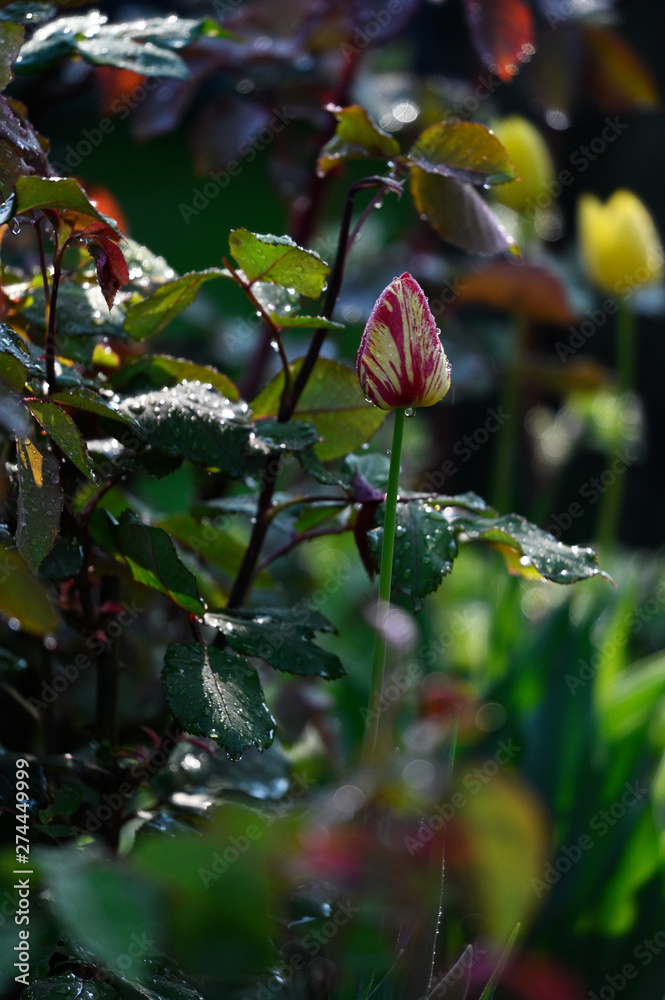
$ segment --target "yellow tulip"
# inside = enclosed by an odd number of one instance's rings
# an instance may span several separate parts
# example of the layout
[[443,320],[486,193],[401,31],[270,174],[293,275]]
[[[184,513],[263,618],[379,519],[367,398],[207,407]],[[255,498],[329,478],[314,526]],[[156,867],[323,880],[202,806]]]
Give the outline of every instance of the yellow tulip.
[[539,208],[548,208],[553,199],[552,192],[555,188],[554,183],[554,169],[548,148],[540,132],[527,120],[517,115],[512,115],[494,124],[492,130],[507,151],[520,179],[493,187],[493,196],[503,204],[514,210],[526,214],[532,219]]
[[663,276],[663,248],[651,216],[641,201],[629,190],[617,190],[604,205],[595,196],[587,194],[580,197],[578,204],[578,232],[583,265],[590,279],[602,290],[621,297],[628,295],[637,287],[647,284]]

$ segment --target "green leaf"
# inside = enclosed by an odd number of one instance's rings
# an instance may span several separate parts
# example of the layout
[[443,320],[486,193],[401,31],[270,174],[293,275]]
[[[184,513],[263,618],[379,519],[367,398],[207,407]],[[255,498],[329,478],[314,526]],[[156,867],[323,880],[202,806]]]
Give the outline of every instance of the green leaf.
[[0,353],[0,377],[16,392],[21,393],[25,385],[27,377],[27,366],[12,355],[5,353]]
[[303,616],[288,609],[267,609],[248,612],[237,610],[231,611],[227,610],[205,614],[204,623],[215,627],[223,634],[228,644],[238,652],[250,656],[257,656],[276,669],[297,675],[322,677],[326,679],[336,679],[345,675],[344,668],[336,655],[318,647],[312,642],[315,631],[335,632],[334,626],[321,615],[310,611],[303,622]]
[[42,636],[56,631],[59,624],[58,616],[43,585],[33,574],[17,549],[6,545],[0,545],[0,611],[8,618],[13,618],[20,622],[21,629],[31,635]]
[[162,676],[171,710],[184,729],[193,734],[215,739],[231,758],[237,760],[250,746],[265,750],[273,741],[274,722],[264,702],[262,690],[256,670],[240,657],[199,643],[189,645],[171,644],[166,652]]
[[[295,419],[313,424],[322,440],[315,448],[316,455],[322,461],[329,461],[342,456],[366,442],[382,424],[388,412],[368,404],[364,398],[355,371],[337,362],[323,358],[319,358],[301,396],[294,415]],[[265,388],[253,402],[254,417],[277,416],[284,382],[283,373],[279,373]],[[295,378],[303,361],[299,360],[290,365],[291,378]]]
[[[18,373],[18,367],[11,367],[9,362],[5,363],[5,358],[10,358],[21,366],[26,371],[26,375],[41,377],[45,377],[45,367],[43,361],[38,360],[39,349],[27,341],[6,324],[0,323],[0,364],[4,365],[4,371]],[[14,387],[18,389],[23,388],[16,385]]]
[[33,980],[21,994],[21,1000],[84,1000],[117,1000],[118,993],[107,983],[102,981],[84,980],[77,976],[72,971],[67,972],[46,978]]
[[510,572],[531,579],[544,579],[561,584],[569,584],[598,575],[610,580],[609,576],[598,567],[597,556],[593,549],[576,546],[567,546],[517,514],[508,514],[497,518],[471,519],[464,515],[455,518],[455,525],[464,535],[463,541],[481,541],[501,551]]
[[173,50],[183,48],[202,35],[217,37],[231,37],[210,19],[154,18],[126,23],[108,25],[106,16],[93,11],[80,16],[63,17],[37,30],[22,49],[16,68],[21,73],[40,72],[62,57],[77,55],[96,65],[110,65],[132,70],[143,75],[188,79],[190,75],[187,65]]
[[415,204],[420,214],[425,216],[432,228],[446,241],[469,252],[484,254],[497,254],[507,251],[518,253],[515,241],[503,228],[489,206],[475,189],[452,178],[429,173],[414,165],[410,177],[411,189]]
[[70,390],[54,393],[49,396],[49,401],[71,407],[75,409],[90,412],[122,422],[132,426],[137,426],[137,422],[134,417],[118,408],[117,401],[101,395],[92,389],[82,386]]
[[27,405],[44,430],[77,468],[87,476],[92,482],[96,481],[94,466],[88,453],[85,441],[72,418],[54,402],[30,400]]
[[129,976],[137,967],[136,960],[127,944],[135,940],[146,942],[140,958],[144,959],[160,949],[163,936],[164,901],[153,884],[120,864],[100,859],[88,860],[86,854],[77,850],[42,850],[39,863],[49,891],[50,904],[60,922],[78,945],[89,951],[110,968]]
[[333,329],[341,330],[345,329],[345,325],[341,323],[323,318],[324,317],[298,314],[283,314],[271,312],[270,317],[275,326],[279,328],[299,328],[308,329],[312,328]]
[[18,2],[9,2],[0,9],[0,21],[5,21],[17,24],[28,24],[33,25],[50,18],[58,11],[58,3],[47,0],[18,0]]
[[[429,503],[416,501],[407,503],[397,503],[397,510],[393,569],[391,587],[396,591],[410,598],[416,609],[420,609],[424,597],[438,588],[444,576],[450,572],[457,550],[454,525]],[[373,562],[378,572],[380,563],[385,505],[381,504],[377,509],[376,518],[377,526],[368,532],[368,542]]]
[[150,446],[170,454],[179,456],[207,468],[216,468],[230,477],[239,477],[243,473],[245,452],[252,428],[248,415],[248,406],[243,403],[233,403],[209,385],[185,381],[170,389],[150,392],[124,399],[121,405],[122,410],[137,418]]
[[316,298],[322,293],[330,268],[314,251],[303,249],[286,236],[259,235],[240,228],[231,230],[229,244],[231,252],[249,282],[271,282],[286,288],[290,288],[307,297]]
[[133,512],[125,510],[115,529],[115,536],[121,553],[135,580],[170,597],[173,601],[189,613],[199,616],[203,614],[203,603],[198,593],[195,577],[180,560],[170,536],[163,529],[144,524]]
[[632,733],[647,725],[654,718],[658,706],[665,697],[665,655],[661,651],[653,656],[633,664],[629,671],[623,671],[617,675],[603,698],[600,712],[603,728],[612,741],[624,739]]
[[195,300],[203,284],[208,281],[225,275],[224,269],[211,268],[201,271],[189,272],[182,276],[164,283],[147,298],[128,307],[125,318],[124,328],[129,335],[137,340],[153,335],[166,327],[187,307]]
[[19,483],[16,538],[18,549],[32,570],[36,570],[53,545],[59,528],[64,497],[59,476],[59,463],[52,453],[46,441],[28,438],[16,440],[18,479]]
[[462,182],[482,185],[502,183],[513,179],[518,175],[504,147],[491,130],[479,123],[463,121],[452,121],[433,125],[423,131],[409,152],[410,161],[425,172],[450,177]]
[[0,90],[4,90],[14,78],[12,66],[16,59],[24,39],[24,30],[21,25],[13,23],[0,23]]
[[490,978],[481,993],[480,1000],[492,1000],[498,984],[502,975],[520,931],[521,923],[517,923],[514,928],[498,962]]
[[[188,513],[174,514],[159,520],[158,525],[189,549],[223,571],[232,578],[237,574],[245,554],[246,547],[224,528],[238,516],[235,512],[216,511],[207,516],[196,517]],[[270,586],[273,580],[266,570],[256,577],[256,586]]]
[[317,174],[321,178],[341,162],[351,159],[367,158],[388,160],[400,154],[400,149],[396,139],[373,123],[364,108],[356,105],[343,108],[328,106],[328,110],[334,112],[338,122],[334,137],[324,145],[317,162]]
[[[86,286],[77,282],[67,282],[60,285],[58,295],[56,313],[58,355],[90,367],[95,345],[102,338],[125,341],[127,338],[122,326],[123,314],[122,308],[116,305],[109,315],[101,292],[97,284]],[[42,286],[30,290],[29,296],[21,309],[21,316],[42,330],[45,326],[44,295]],[[66,369],[69,379],[73,379],[76,374],[73,369]],[[82,378],[78,376],[76,381],[81,382]]]
[[197,364],[193,362],[158,354],[141,358],[124,368],[113,377],[114,388],[127,390],[127,386],[134,386],[138,383],[139,389],[170,387],[184,381],[198,381],[211,385],[231,401],[237,402],[240,398],[238,389],[230,378],[211,366]]
[[270,451],[278,453],[282,451],[299,452],[308,448],[319,440],[318,433],[312,425],[298,421],[280,422],[275,419],[269,418],[257,421],[254,425],[256,440],[260,445],[266,446]]
[[17,214],[37,209],[44,210],[52,210],[60,212],[71,211],[79,213],[113,228],[119,233],[114,223],[97,210],[77,181],[73,178],[56,178],[29,176],[19,178],[16,183],[17,203]]

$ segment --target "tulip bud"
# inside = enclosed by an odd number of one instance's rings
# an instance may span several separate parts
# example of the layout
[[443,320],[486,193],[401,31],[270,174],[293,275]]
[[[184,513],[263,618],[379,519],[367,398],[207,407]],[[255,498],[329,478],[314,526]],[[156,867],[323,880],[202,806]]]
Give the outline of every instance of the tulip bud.
[[[515,114],[492,125],[492,130],[506,150],[520,178],[505,184],[496,185],[493,189],[494,198],[515,211],[525,213],[529,208],[531,217],[539,207],[547,207],[551,203],[554,177],[554,169],[548,148],[540,132],[527,120]],[[538,198],[544,194],[548,200],[544,206],[538,202]]]
[[578,231],[583,264],[590,279],[602,290],[618,296],[629,294],[634,288],[663,277],[663,248],[651,217],[642,202],[629,190],[617,190],[604,205],[593,195],[581,195],[578,204]]
[[385,410],[429,406],[439,402],[450,388],[450,366],[439,338],[439,332],[423,290],[410,274],[405,273],[399,278],[395,278],[380,296],[373,309],[366,326],[357,356],[357,373],[365,397],[375,405]]

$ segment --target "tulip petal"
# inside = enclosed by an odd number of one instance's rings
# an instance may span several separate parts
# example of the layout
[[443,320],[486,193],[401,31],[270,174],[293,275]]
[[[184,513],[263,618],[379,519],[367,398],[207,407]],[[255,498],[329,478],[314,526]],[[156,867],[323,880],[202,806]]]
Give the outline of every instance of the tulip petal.
[[604,204],[592,195],[581,195],[578,205],[578,227],[582,260],[588,275],[599,288],[617,296],[629,295],[635,288],[659,279],[663,276],[663,249],[652,218],[643,204],[631,191],[619,190]]
[[430,406],[440,401],[450,387],[450,366],[439,338],[439,332],[423,291],[410,274],[404,273],[385,289],[373,309],[362,337],[357,360],[357,373],[366,399],[383,409]]

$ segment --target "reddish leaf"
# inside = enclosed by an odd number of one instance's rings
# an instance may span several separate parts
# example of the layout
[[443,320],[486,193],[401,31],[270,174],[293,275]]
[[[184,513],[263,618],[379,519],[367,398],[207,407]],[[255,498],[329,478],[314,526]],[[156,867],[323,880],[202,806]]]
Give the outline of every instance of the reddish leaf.
[[533,37],[533,22],[531,10],[524,0],[465,0],[465,10],[474,47],[481,61],[504,82],[508,82],[519,71],[519,63],[528,61],[534,52]]
[[437,233],[448,242],[469,252],[492,255],[507,251],[518,253],[515,241],[503,228],[489,206],[474,187],[451,178],[428,173],[414,166],[410,174],[411,191],[417,208]]
[[117,291],[130,280],[127,265],[122,252],[114,241],[105,236],[96,236],[86,241],[87,248],[95,261],[98,283],[103,294],[109,310],[112,308]]
[[611,111],[637,110],[652,111],[659,108],[660,102],[656,85],[652,77],[626,42],[611,30],[603,27],[589,26],[584,29],[589,61],[587,69],[590,89],[602,110]]
[[564,287],[556,276],[542,267],[526,263],[516,264],[505,261],[497,261],[483,269],[466,275],[462,281],[458,303],[462,305],[479,303],[497,309],[522,315],[533,321],[565,326],[573,325],[579,319],[567,299]]

